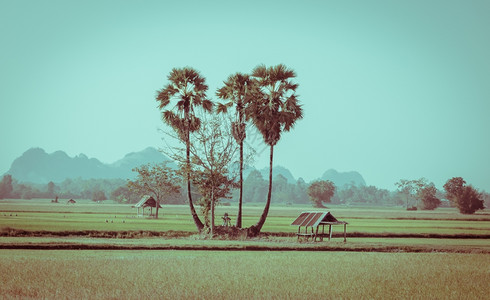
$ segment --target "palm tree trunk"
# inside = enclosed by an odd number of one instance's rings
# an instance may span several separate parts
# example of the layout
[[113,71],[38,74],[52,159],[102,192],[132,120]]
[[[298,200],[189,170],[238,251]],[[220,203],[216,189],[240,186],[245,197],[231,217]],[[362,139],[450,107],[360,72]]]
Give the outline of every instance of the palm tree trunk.
[[[195,224],[199,232],[201,232],[204,227],[204,226],[195,210],[192,199],[191,191],[190,170],[190,136],[189,131],[187,127],[186,140],[186,153],[187,175],[187,187],[189,203],[190,210]],[[187,125],[189,126],[189,120]]]
[[272,188],[273,165],[273,150],[274,146],[270,145],[270,160],[269,181],[269,187],[267,201],[265,207],[261,216],[258,222],[249,229],[249,236],[257,236],[260,232],[266,220],[270,206],[271,202]]
[[211,227],[211,238],[215,237],[214,236],[215,220],[215,206],[214,208],[215,203],[214,188],[214,184],[211,189]]
[[240,175],[239,185],[240,183],[239,192],[239,203],[238,214],[236,223],[236,227],[241,228],[242,228],[242,211],[243,191],[243,140],[241,140],[240,145],[240,172],[239,177]]

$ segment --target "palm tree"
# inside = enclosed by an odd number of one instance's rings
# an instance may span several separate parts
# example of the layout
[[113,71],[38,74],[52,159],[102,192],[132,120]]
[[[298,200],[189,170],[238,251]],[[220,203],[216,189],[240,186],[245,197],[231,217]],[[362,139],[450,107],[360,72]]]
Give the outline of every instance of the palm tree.
[[246,137],[246,132],[245,127],[247,118],[245,113],[245,109],[248,102],[248,98],[253,88],[252,81],[248,75],[239,73],[237,73],[228,77],[227,81],[224,82],[224,86],[217,90],[217,96],[221,99],[230,101],[226,103],[219,103],[217,109],[217,113],[226,113],[234,104],[235,108],[235,118],[232,124],[232,134],[234,138],[239,145],[240,156],[239,177],[239,205],[236,223],[236,227],[241,228],[242,226],[242,214],[243,192],[243,148],[244,140]]
[[162,112],[162,119],[177,132],[180,140],[186,144],[186,163],[185,168],[187,183],[187,187],[190,210],[195,224],[200,232],[204,226],[195,210],[192,199],[190,173],[191,166],[190,161],[190,133],[198,130],[201,124],[200,120],[195,114],[195,108],[200,107],[206,111],[211,112],[214,103],[207,99],[206,92],[209,89],[205,82],[205,78],[200,75],[199,72],[189,67],[186,67],[181,69],[173,68],[168,77],[169,83],[162,89],[157,92],[156,100],[159,102],[159,108]]
[[258,222],[249,228],[249,235],[254,236],[260,232],[266,220],[270,206],[272,190],[273,158],[274,147],[280,139],[282,132],[290,131],[293,127],[296,121],[303,117],[303,112],[295,93],[298,86],[290,80],[296,76],[294,71],[281,64],[268,68],[263,65],[258,66],[253,70],[252,75],[255,79],[260,91],[249,104],[247,108],[248,113],[251,117],[255,126],[262,135],[265,143],[270,146],[269,185],[268,194],[266,204],[262,214]]

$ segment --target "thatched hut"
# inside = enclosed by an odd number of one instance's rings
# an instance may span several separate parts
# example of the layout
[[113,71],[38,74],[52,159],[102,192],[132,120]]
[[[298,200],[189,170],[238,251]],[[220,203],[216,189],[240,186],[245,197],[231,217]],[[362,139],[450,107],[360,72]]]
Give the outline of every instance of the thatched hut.
[[[298,241],[302,237],[307,239],[311,237],[314,242],[318,240],[323,241],[323,237],[327,237],[329,241],[332,237],[332,225],[339,225],[343,226],[344,232],[344,242],[346,242],[346,228],[347,222],[338,220],[329,212],[325,212],[313,211],[311,212],[302,212],[297,218],[291,225],[294,226],[298,226],[298,233],[297,231]],[[325,232],[325,225],[328,225],[328,233]],[[303,233],[301,229],[303,227],[304,231]],[[321,226],[321,232],[319,230]]]
[[[145,208],[149,207],[150,209],[150,217],[152,214],[152,209],[157,206],[156,200],[153,197],[146,195],[144,196],[143,196],[141,200],[136,204],[133,207],[137,208],[137,216],[140,217],[144,217]],[[163,207],[159,204],[158,203],[158,208],[162,208]],[[140,207],[141,209],[141,214],[140,211]]]

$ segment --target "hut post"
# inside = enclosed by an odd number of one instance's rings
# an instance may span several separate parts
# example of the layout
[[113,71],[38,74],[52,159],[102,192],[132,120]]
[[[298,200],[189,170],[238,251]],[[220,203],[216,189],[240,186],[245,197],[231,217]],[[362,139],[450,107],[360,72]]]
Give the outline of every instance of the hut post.
[[324,233],[324,226],[326,225],[322,224],[322,233],[320,238],[320,242],[321,240],[323,243]]
[[344,223],[344,244],[346,241],[346,225],[348,224]]
[[329,224],[329,236],[328,240],[330,241],[332,236],[332,226],[333,225]]

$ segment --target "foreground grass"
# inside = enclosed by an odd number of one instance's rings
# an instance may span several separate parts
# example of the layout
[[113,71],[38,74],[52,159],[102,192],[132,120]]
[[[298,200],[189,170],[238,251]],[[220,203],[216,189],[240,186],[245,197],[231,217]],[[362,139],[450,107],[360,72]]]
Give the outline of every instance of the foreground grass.
[[336,298],[351,299],[382,298],[401,299],[486,299],[490,291],[488,280],[490,273],[490,256],[482,254],[442,254],[438,253],[422,254],[311,252],[230,252],[186,251],[17,251],[0,250],[0,294],[3,298],[110,299],[135,299],[150,298],[173,299],[288,299]]

